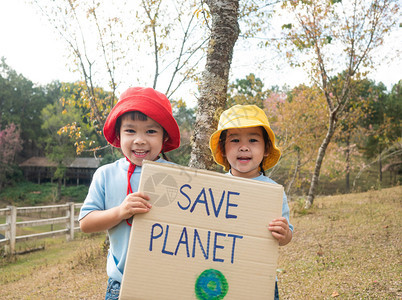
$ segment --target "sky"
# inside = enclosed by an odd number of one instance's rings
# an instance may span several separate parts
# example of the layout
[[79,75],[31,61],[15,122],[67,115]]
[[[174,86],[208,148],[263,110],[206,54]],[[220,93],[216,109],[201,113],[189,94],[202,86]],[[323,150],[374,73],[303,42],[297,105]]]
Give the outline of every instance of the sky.
[[0,0],[0,57],[6,57],[6,63],[23,76],[38,84],[47,84],[54,80],[69,81],[74,81],[79,79],[79,74],[75,74],[69,71],[66,67],[66,61],[64,47],[66,47],[59,37],[48,24],[47,20],[40,16],[32,6],[28,4],[23,0]]
[[[0,57],[6,57],[6,63],[19,73],[35,83],[44,85],[54,80],[65,81],[75,81],[80,79],[80,74],[71,72],[67,66],[66,45],[54,31],[46,19],[39,15],[37,10],[23,0],[0,0]],[[235,78],[243,78],[250,73],[255,73],[257,77],[261,78],[267,88],[277,84],[281,88],[285,83],[292,87],[301,83],[308,83],[304,71],[292,69],[283,63],[277,66],[268,62],[264,68],[254,68],[249,61],[250,57],[250,50],[236,46],[233,60],[230,80],[234,81]],[[382,81],[389,89],[402,78],[402,61],[398,55],[392,62],[382,58],[401,50],[402,40],[402,28],[400,27],[391,36],[385,40],[385,47],[378,51],[376,59],[379,64],[378,69],[367,77],[377,82]],[[189,106],[193,106],[196,102],[192,102]]]

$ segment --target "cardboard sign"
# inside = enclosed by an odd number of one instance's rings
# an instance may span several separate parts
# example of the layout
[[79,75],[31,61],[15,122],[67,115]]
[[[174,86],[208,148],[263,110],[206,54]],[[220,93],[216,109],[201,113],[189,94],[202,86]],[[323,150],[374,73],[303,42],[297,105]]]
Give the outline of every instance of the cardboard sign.
[[267,229],[270,221],[281,216],[283,190],[282,186],[208,171],[146,161],[143,165],[139,189],[150,196],[153,207],[148,213],[136,215],[133,221],[127,257],[119,299],[224,299],[273,299],[278,253],[278,243]]

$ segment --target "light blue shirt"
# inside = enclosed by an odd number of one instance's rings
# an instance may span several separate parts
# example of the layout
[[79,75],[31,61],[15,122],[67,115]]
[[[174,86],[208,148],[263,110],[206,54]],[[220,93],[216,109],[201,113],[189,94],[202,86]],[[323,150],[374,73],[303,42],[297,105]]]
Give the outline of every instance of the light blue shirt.
[[[94,175],[86,198],[79,214],[79,220],[83,219],[87,214],[93,211],[107,210],[120,205],[127,195],[127,174],[129,163],[126,158],[121,158],[115,162],[98,168]],[[110,246],[107,259],[107,276],[121,283],[128,249],[131,226],[130,227],[125,220],[119,224],[108,230],[110,242]],[[137,192],[142,168],[137,165],[130,181],[133,192]],[[164,163],[171,163],[160,158],[155,162]]]

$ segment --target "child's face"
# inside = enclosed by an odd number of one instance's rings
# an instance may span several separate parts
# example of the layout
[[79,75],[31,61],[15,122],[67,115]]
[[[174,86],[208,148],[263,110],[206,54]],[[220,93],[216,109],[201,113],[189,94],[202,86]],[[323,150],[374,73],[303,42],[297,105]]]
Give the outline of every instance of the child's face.
[[235,176],[247,178],[253,178],[259,176],[259,166],[265,156],[267,156],[267,151],[265,145],[262,129],[261,127],[253,127],[249,128],[240,128],[228,129],[225,144],[225,156],[231,167],[231,173]]
[[164,132],[162,127],[152,119],[148,117],[146,121],[135,119],[137,120],[133,120],[129,114],[127,115],[123,115],[121,120],[120,135],[120,143],[123,154],[134,164],[141,167],[144,159],[151,160],[156,160],[162,149]]

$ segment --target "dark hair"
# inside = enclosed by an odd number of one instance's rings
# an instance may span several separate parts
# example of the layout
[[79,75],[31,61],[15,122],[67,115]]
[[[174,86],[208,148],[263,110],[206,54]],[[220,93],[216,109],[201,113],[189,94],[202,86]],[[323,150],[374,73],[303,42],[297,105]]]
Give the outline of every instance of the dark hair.
[[[116,136],[120,138],[121,121],[123,117],[123,116],[130,115],[132,121],[133,120],[146,121],[148,120],[148,116],[145,114],[139,111],[131,111],[127,112],[118,117],[116,121],[115,128]],[[163,132],[163,139],[164,141],[166,137],[169,137],[165,129],[162,126]],[[161,154],[164,160],[170,161],[162,149]]]
[[[219,139],[218,146],[222,154],[225,155],[225,146],[227,134],[227,130],[223,130],[220,135]],[[265,145],[265,149],[267,150],[272,149],[273,145],[272,146],[272,142],[269,137],[267,132],[264,127],[260,126],[262,130]],[[265,175],[265,172],[263,168],[263,164],[261,160],[260,167],[261,172]],[[224,156],[224,158],[226,161],[227,163],[227,160]]]
[[121,121],[123,117],[124,116],[129,115],[131,116],[131,120],[134,120],[147,121],[148,118],[147,115],[146,115],[139,111],[130,111],[123,114],[117,118],[115,126],[115,130],[116,136],[120,137]]

